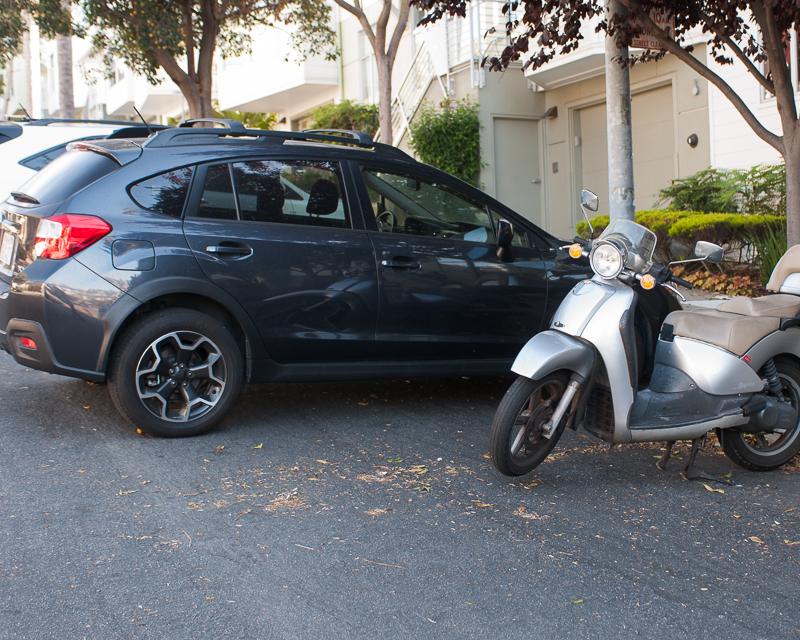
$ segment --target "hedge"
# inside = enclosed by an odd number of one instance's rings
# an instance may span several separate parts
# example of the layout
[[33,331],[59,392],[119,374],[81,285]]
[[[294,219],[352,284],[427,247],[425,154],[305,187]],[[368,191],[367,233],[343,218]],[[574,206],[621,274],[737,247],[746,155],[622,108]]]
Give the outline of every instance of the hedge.
[[[686,256],[672,256],[672,247],[675,243],[691,248],[697,240],[704,240],[727,246],[729,250],[743,250],[759,238],[782,229],[785,225],[785,217],[777,215],[724,213],[669,210],[643,210],[636,213],[635,220],[655,233],[658,240],[658,249],[666,257],[670,258]],[[598,215],[591,220],[596,236],[606,228],[609,222],[608,215]],[[589,236],[588,224],[582,220],[576,227],[578,234],[585,238]]]

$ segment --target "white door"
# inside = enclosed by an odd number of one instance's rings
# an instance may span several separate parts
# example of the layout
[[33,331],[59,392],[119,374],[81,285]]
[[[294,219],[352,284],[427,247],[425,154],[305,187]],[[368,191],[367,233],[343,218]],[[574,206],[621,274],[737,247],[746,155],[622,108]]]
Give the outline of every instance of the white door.
[[537,120],[507,118],[494,118],[494,148],[496,196],[498,200],[538,225],[542,225],[542,212],[541,197],[542,181],[539,150],[539,126]]
[[[674,123],[671,86],[665,86],[635,94],[632,99],[632,123],[635,202],[637,210],[651,208],[658,199],[659,190],[669,185],[675,176],[675,158]],[[608,213],[608,171],[605,103],[581,109],[576,122],[578,172],[578,186],[590,189],[600,196],[600,212]]]

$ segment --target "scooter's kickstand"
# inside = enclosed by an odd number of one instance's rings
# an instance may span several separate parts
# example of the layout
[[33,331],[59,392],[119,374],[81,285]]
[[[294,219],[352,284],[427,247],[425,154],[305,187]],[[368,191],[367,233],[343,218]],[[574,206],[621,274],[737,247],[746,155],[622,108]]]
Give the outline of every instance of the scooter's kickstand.
[[725,478],[712,475],[695,469],[694,467],[696,459],[702,444],[705,440],[705,436],[692,440],[692,445],[688,460],[683,472],[684,476],[687,480],[704,480],[722,484],[731,485],[732,481]]
[[665,471],[668,463],[671,457],[672,451],[676,441],[667,441],[663,444],[665,444],[666,449],[663,455],[659,459],[656,464],[656,466],[660,471]]

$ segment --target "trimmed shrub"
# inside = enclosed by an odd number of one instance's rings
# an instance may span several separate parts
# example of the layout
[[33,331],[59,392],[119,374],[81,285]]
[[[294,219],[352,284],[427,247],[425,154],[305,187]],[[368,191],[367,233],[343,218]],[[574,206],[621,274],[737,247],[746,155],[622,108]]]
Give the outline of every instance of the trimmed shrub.
[[438,111],[426,104],[418,112],[410,126],[411,137],[410,146],[421,160],[451,174],[472,185],[478,185],[481,167],[480,152],[480,125],[477,105],[467,101],[453,103],[446,100]]
[[[668,260],[685,258],[695,243],[701,239],[725,246],[729,251],[739,251],[741,258],[751,256],[754,243],[760,238],[772,233],[780,233],[785,225],[785,217],[777,215],[742,214],[694,211],[644,210],[636,213],[635,221],[652,230],[658,238],[657,250],[661,258]],[[609,225],[609,216],[601,215],[591,219],[596,236]],[[589,237],[588,224],[582,220],[576,228],[580,236]]]
[[313,110],[311,114],[311,128],[318,129],[338,129],[362,131],[373,137],[379,128],[379,117],[378,106],[373,104],[360,104],[350,100],[344,100],[340,102],[322,105]]

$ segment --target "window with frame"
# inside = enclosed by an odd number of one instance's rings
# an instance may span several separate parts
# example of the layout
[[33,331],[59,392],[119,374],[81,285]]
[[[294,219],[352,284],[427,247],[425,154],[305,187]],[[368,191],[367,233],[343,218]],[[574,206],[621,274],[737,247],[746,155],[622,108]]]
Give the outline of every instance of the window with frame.
[[165,172],[133,184],[129,189],[130,196],[142,208],[176,218],[181,217],[193,174],[193,167],[189,166]]
[[248,221],[282,223],[341,228],[350,228],[350,221],[344,199],[339,167],[337,162],[296,160],[288,161],[267,159],[239,162],[232,164],[238,198],[240,220]]
[[229,164],[207,165],[200,203],[192,217],[211,219],[234,220],[238,219],[235,194],[233,188]]
[[364,168],[362,173],[379,231],[455,239],[480,243],[492,243],[496,241],[495,227],[487,207],[479,204],[456,192],[447,185],[429,181],[410,175],[376,169]]

